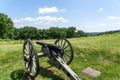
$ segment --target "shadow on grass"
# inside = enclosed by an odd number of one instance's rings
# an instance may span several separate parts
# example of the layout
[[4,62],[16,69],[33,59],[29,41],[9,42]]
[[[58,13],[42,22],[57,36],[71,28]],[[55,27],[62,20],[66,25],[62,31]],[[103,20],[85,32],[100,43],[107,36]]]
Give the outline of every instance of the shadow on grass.
[[46,68],[40,67],[40,72],[39,73],[42,77],[46,77],[51,79],[52,80],[66,80],[64,79],[58,75],[53,73],[55,72],[54,71],[47,69],[50,67]]
[[13,71],[10,76],[11,79],[14,80],[29,80],[28,75],[24,70],[16,70],[18,71]]
[[[58,74],[54,74],[54,70],[49,69],[54,66],[55,67],[57,68],[57,66],[53,61],[49,60],[47,62],[52,66],[50,66],[46,68],[45,68],[41,66],[39,67],[40,69],[38,76],[41,75],[43,79],[46,78],[50,78],[52,80],[66,80],[60,76],[58,72]],[[30,80],[29,77],[29,75],[23,70],[17,70],[10,73],[12,74],[10,76],[11,80]]]
[[[54,74],[54,71],[50,70],[47,69],[50,67],[46,68],[40,67],[40,71],[38,75],[40,75],[44,78],[50,78],[52,80],[66,80],[64,79],[58,75]],[[23,70],[16,70],[18,71],[13,71],[10,76],[11,80],[30,80],[28,74]]]

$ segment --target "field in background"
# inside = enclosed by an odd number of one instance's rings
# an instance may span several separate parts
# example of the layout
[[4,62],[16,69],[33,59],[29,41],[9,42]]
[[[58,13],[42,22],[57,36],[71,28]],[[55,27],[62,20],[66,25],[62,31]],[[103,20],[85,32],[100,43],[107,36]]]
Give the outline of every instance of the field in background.
[[[116,34],[118,33],[114,34],[106,35],[90,37],[79,38],[75,38],[69,39],[72,44],[73,45],[75,54],[73,62],[69,65],[76,74],[83,80],[119,80],[120,78],[120,34]],[[23,59],[22,52],[23,41],[12,41],[8,40],[6,41],[0,40],[0,80],[22,80],[25,75],[25,71]],[[69,79],[62,71],[57,69],[54,63],[46,57],[47,58],[40,58],[40,72],[36,80],[69,80]],[[83,69],[88,68],[86,67],[91,67],[100,71],[101,71],[101,75],[100,76],[95,78],[90,76],[83,73],[82,72]],[[47,42],[54,43],[55,40],[42,40],[42,42]],[[38,53],[40,50],[38,45],[35,45],[37,49]],[[51,66],[52,64],[52,68]]]

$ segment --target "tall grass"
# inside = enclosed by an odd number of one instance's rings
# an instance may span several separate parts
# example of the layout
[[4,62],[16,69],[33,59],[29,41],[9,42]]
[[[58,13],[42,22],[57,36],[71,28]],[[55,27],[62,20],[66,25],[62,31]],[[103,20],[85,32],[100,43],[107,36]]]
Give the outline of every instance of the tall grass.
[[[74,50],[74,58],[73,62],[69,65],[73,70],[82,80],[119,80],[120,78],[120,38],[120,34],[116,34],[118,33],[114,34],[106,35],[90,37],[78,38],[73,38],[68,40],[72,43]],[[6,41],[3,40],[0,40],[0,80],[22,80],[25,74],[25,71],[22,53],[23,42],[25,42],[21,40],[15,41],[8,40]],[[46,57],[44,58],[40,58],[40,71],[38,77],[35,79],[38,80],[69,80],[69,79],[62,71],[57,69],[55,63],[50,60]],[[95,78],[90,76],[83,73],[82,72],[83,68],[84,69],[88,67],[91,67],[100,71],[101,71],[101,75]],[[38,52],[39,50],[40,52],[40,46],[35,44],[36,41],[33,41]],[[42,40],[42,42],[45,42],[54,43],[54,40]],[[51,66],[52,64],[52,68]]]
[[10,76],[13,71],[20,69],[25,69],[23,68],[22,53],[22,46],[21,42],[17,41],[1,41],[0,44],[0,80],[10,80]]
[[[70,40],[73,44],[75,53],[75,58],[71,66],[73,66],[74,64],[75,71],[78,72],[79,76],[83,79],[88,80],[119,80],[120,78],[120,71],[119,73],[120,67],[120,41],[119,43],[120,39],[120,34],[110,34],[112,35],[107,35],[91,37],[81,38],[70,39]],[[99,77],[95,78],[89,76],[82,73],[80,72],[85,68],[87,67],[91,67],[96,69],[100,71],[101,71],[101,75]],[[78,65],[78,71],[76,68]]]

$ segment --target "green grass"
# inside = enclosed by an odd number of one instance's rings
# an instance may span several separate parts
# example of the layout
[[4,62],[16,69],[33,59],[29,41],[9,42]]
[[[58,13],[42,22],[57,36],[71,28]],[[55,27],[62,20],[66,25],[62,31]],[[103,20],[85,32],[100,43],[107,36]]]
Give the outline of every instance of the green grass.
[[[68,40],[72,43],[74,50],[74,58],[73,62],[69,65],[74,72],[83,80],[120,80],[120,34],[116,34],[118,33],[114,34],[99,36],[90,37],[78,38],[73,38]],[[22,80],[25,75],[25,71],[22,53],[23,41],[19,40],[20,41],[14,41],[6,40],[8,41],[0,40],[0,80]],[[37,76],[36,80],[69,80],[69,79],[61,70],[57,69],[54,63],[46,57],[38,59],[40,60],[40,71],[38,77]],[[84,69],[88,67],[91,67],[100,71],[101,71],[101,75],[95,78],[96,77],[92,77],[81,72]],[[47,42],[54,43],[54,40],[42,40],[43,42]],[[35,45],[38,51],[40,51],[40,47],[39,45]],[[34,43],[35,44],[35,41],[33,41]],[[52,68],[51,66],[52,64]]]

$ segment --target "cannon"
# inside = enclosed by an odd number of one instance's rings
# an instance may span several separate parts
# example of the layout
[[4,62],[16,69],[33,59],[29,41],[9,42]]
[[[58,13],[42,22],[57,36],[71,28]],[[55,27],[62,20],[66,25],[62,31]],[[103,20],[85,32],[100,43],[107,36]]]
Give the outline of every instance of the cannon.
[[30,39],[25,40],[23,46],[23,57],[25,65],[26,71],[32,80],[33,79],[38,75],[40,70],[39,66],[40,62],[39,64],[39,58],[44,57],[48,56],[46,57],[50,58],[50,60],[54,61],[58,67],[60,69],[65,73],[66,73],[68,77],[72,80],[80,80],[80,79],[76,73],[68,66],[72,61],[73,60],[74,52],[71,44],[68,40],[64,38],[65,39],[57,39],[54,44],[45,43],[41,42],[36,42],[36,44],[41,45],[41,53],[37,53],[36,49],[33,43]]

